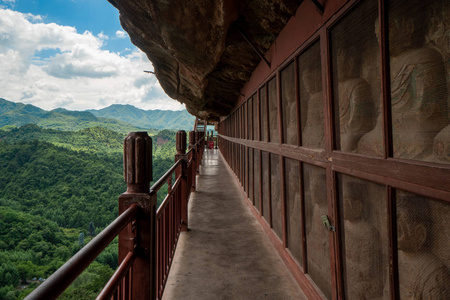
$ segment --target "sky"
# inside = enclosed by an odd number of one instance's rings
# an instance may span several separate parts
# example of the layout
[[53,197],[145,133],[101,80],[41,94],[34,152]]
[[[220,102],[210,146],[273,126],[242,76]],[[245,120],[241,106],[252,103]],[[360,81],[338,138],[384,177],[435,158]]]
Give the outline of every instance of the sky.
[[143,109],[182,110],[184,106],[166,95],[153,74],[142,72],[146,70],[153,71],[153,66],[144,53],[131,44],[129,37],[120,25],[118,10],[106,0],[0,0],[0,97],[10,101],[31,104],[47,110],[62,108],[73,110],[100,109],[115,104],[130,104]]

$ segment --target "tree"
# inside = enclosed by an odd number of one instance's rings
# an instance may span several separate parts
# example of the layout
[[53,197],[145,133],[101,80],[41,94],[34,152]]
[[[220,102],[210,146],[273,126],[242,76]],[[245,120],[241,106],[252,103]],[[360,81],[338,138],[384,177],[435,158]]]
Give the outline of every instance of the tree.
[[95,228],[93,222],[90,222],[89,225],[89,232],[92,240],[93,237],[95,237]]
[[78,245],[81,247],[85,246],[84,245],[84,234],[82,231],[79,235]]

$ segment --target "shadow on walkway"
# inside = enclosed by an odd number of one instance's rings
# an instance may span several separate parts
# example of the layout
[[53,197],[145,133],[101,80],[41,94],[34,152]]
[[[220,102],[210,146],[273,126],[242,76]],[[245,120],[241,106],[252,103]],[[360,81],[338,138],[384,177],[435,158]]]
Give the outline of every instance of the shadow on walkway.
[[216,149],[205,150],[197,186],[197,191],[191,195],[189,206],[189,231],[181,234],[172,266],[163,296],[163,300],[181,299],[307,299],[304,295],[290,274],[247,206],[236,181]]

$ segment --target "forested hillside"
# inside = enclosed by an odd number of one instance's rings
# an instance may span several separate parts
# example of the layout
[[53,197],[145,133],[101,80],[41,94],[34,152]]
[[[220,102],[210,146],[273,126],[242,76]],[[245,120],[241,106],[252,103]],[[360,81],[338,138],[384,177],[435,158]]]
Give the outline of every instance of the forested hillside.
[[44,129],[34,124],[29,124],[19,127],[9,126],[0,128],[0,141],[11,143],[21,141],[32,141],[34,140],[45,141],[57,146],[61,146],[68,149],[92,153],[99,155],[107,153],[122,153],[123,140],[126,135],[124,133],[120,133],[101,127],[88,128],[77,131],[65,131],[50,129]]
[[16,103],[0,98],[0,127],[9,125],[20,126],[27,124],[35,124],[41,127],[62,130],[70,130],[72,131],[99,126],[102,127],[119,132],[125,132],[142,130],[142,128],[115,119],[111,119],[98,117],[89,112],[71,111],[59,108],[51,111],[44,110],[29,104]]
[[98,110],[88,110],[97,117],[101,117],[115,119],[132,124],[139,127],[146,128],[163,129],[186,130],[192,130],[195,121],[195,117],[191,115],[185,110],[181,111],[159,110],[143,110],[130,105],[122,105],[117,104]]
[[108,157],[82,152],[77,152],[35,140],[31,142],[21,142],[10,144],[3,142],[0,148],[0,205],[14,208],[24,212],[42,216],[49,220],[55,221],[59,226],[69,228],[80,228],[87,227],[91,221],[98,226],[104,226],[117,215],[117,202],[116,197],[125,190],[122,172],[121,155],[112,155]]
[[195,121],[195,117],[191,115],[185,110],[180,111],[160,110],[143,110],[131,105],[114,105],[98,110],[72,111],[60,108],[49,111],[44,110],[29,104],[17,103],[0,98],[0,127],[10,125],[18,127],[27,124],[35,124],[43,128],[76,131],[82,129],[96,127],[101,127],[120,132],[125,132],[145,130],[155,130],[169,129],[176,130],[192,130]]
[[[125,134],[98,127],[80,130],[75,132],[43,129],[35,125],[25,125],[19,128],[9,127],[0,129],[0,299],[21,299],[40,283],[39,278],[46,278],[92,238],[97,233],[112,221],[117,216],[118,196],[127,189],[123,179],[123,167],[122,150]],[[117,266],[117,245],[115,241],[63,295],[60,299],[91,299],[96,295]],[[174,162],[175,146],[175,131],[163,130],[153,135],[154,178],[158,179]]]

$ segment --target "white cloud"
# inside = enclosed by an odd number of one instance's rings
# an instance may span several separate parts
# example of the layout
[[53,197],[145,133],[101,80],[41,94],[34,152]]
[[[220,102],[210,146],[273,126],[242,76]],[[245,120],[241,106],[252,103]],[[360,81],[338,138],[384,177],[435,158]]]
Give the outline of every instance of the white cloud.
[[126,38],[128,36],[126,32],[125,31],[121,31],[119,30],[117,31],[116,32],[116,37],[119,38]]
[[0,97],[8,100],[29,103],[45,109],[53,109],[59,107],[76,110],[97,109],[113,104],[130,104],[145,109],[171,109],[176,110],[183,109],[183,105],[171,99],[165,94],[154,76],[142,70],[153,70],[152,66],[145,54],[137,50],[133,50],[125,56],[102,49],[107,36],[102,33],[96,36],[87,31],[82,34],[78,33],[75,28],[51,23],[46,24],[41,22],[41,17],[8,10],[0,10],[0,71]]
[[0,0],[0,8],[9,7],[9,8],[14,7],[15,3],[15,0]]
[[105,40],[109,39],[108,35],[106,35],[102,32],[104,31],[100,32],[97,36],[100,40]]

